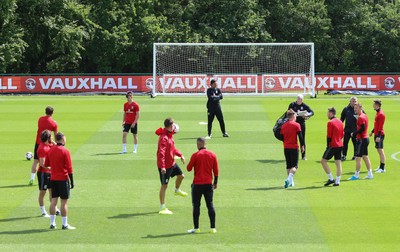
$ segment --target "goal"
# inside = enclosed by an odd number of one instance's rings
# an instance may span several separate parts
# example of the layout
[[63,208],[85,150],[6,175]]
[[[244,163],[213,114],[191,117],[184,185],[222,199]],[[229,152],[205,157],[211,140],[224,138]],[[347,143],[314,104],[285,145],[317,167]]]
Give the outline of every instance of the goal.
[[314,43],[309,43],[153,43],[153,78],[152,91],[153,95],[204,94],[209,86],[210,79],[214,79],[225,94],[250,94],[273,95],[292,95],[301,93],[315,96],[314,59]]

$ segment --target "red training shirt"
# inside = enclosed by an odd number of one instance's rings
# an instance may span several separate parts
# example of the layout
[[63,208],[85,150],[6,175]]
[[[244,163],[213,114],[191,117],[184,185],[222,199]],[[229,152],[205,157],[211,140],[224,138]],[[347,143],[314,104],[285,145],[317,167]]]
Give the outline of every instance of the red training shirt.
[[283,136],[283,140],[284,148],[287,149],[298,149],[299,147],[297,137],[297,132],[301,132],[301,128],[300,124],[295,121],[289,120],[289,121],[283,124],[281,128],[281,132],[280,132]]
[[160,128],[156,130],[155,134],[159,135],[158,145],[157,156],[157,165],[159,169],[164,168],[168,169],[172,167],[175,163],[175,159],[174,158],[175,156],[182,157],[182,153],[178,150],[175,147],[173,137],[173,133],[168,131],[164,128]]
[[361,113],[358,117],[357,122],[357,130],[358,132],[360,128],[363,123],[365,126],[365,128],[363,132],[359,133],[356,135],[356,139],[359,139],[368,138],[368,118],[365,113]]
[[140,109],[139,110],[139,106],[136,102],[128,103],[130,102],[126,102],[124,105],[125,120],[125,124],[133,124],[134,121]]
[[45,166],[50,166],[51,168],[51,180],[54,181],[65,181],[69,179],[68,175],[73,173],[72,164],[71,160],[70,153],[64,146],[60,145],[56,145],[49,150],[48,153],[47,157],[45,161]]
[[219,171],[218,166],[218,162],[215,153],[204,148],[205,149],[201,149],[192,155],[189,162],[187,166],[187,171],[191,171],[194,167],[194,175],[193,184],[212,184],[213,176],[218,176]]
[[[42,158],[46,158],[48,153],[48,152],[52,146],[51,144],[46,144],[42,142],[41,142],[37,150],[38,159]],[[46,169],[39,165],[39,167],[38,172],[51,173],[51,170]]]
[[329,147],[343,147],[343,143],[342,139],[344,135],[344,129],[343,122],[335,117],[334,116],[327,124],[327,138],[330,138],[331,140],[329,144]]
[[374,122],[374,135],[377,136],[380,132],[380,136],[384,135],[384,129],[383,129],[386,117],[384,113],[381,109],[379,109],[376,114]]
[[38,127],[36,139],[36,144],[40,144],[41,142],[40,136],[43,130],[49,130],[53,132],[58,132],[58,126],[56,122],[56,121],[53,120],[51,116],[45,115],[47,116],[41,116],[38,120]]

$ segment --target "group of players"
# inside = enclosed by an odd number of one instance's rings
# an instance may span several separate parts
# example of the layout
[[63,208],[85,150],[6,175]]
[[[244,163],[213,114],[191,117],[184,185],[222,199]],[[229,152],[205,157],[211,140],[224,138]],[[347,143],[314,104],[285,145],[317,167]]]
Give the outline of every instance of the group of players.
[[[363,109],[362,104],[358,102],[356,97],[351,97],[349,105],[343,109],[340,119],[336,117],[336,110],[333,106],[327,110],[328,123],[327,124],[326,149],[320,162],[324,170],[328,177],[328,181],[323,185],[328,186],[332,184],[339,187],[342,173],[342,161],[347,160],[348,144],[351,138],[354,149],[354,155],[351,159],[356,161],[356,172],[347,180],[359,180],[362,159],[367,167],[368,174],[364,179],[373,179],[374,177],[372,172],[371,163],[368,155],[369,137],[374,136],[375,147],[379,155],[380,161],[380,166],[374,171],[377,173],[385,173],[385,156],[383,148],[383,144],[385,136],[384,125],[386,118],[384,111],[381,109],[382,103],[379,99],[373,101],[373,107],[376,112],[373,130],[368,134],[368,118]],[[286,114],[288,121],[282,125],[280,132],[283,136],[284,153],[286,161],[287,177],[284,184],[284,188],[295,186],[293,178],[298,168],[299,148],[302,154],[302,159],[306,161],[305,150],[305,120],[312,116],[314,113],[307,104],[303,103],[303,95],[298,95],[297,100],[289,105],[289,109]],[[335,180],[328,165],[328,161],[334,157],[336,168],[336,178]],[[300,146],[297,143],[299,138]],[[342,123],[345,122],[345,127]]]

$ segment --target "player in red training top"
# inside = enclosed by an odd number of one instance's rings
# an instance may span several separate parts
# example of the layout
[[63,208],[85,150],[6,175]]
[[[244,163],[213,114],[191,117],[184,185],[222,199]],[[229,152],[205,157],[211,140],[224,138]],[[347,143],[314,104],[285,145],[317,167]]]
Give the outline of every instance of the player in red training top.
[[133,153],[137,153],[138,142],[138,138],[137,134],[138,130],[138,124],[137,124],[140,114],[140,110],[139,105],[135,102],[133,100],[133,95],[132,91],[128,91],[126,95],[127,101],[124,105],[124,110],[122,126],[123,126],[123,134],[122,143],[123,147],[121,153],[122,154],[128,153],[127,152],[126,146],[127,142],[127,135],[130,130],[133,134],[134,142],[134,146]]
[[368,156],[368,147],[369,143],[368,132],[368,117],[363,112],[363,108],[361,103],[359,103],[354,106],[355,111],[358,116],[356,126],[357,124],[356,139],[356,170],[354,175],[347,180],[358,180],[360,172],[361,166],[361,159],[363,159],[369,174],[364,179],[373,179],[373,175],[372,173],[370,160]]
[[[39,159],[39,168],[37,172],[37,176],[39,189],[39,196],[38,200],[42,216],[45,217],[50,217],[46,211],[44,205],[44,198],[48,188],[49,190],[49,198],[51,202],[51,190],[50,185],[51,167],[45,167],[45,161],[48,152],[53,145],[51,138],[51,132],[48,130],[44,130],[41,134],[41,142],[37,150],[37,154]],[[56,207],[56,215],[60,214],[60,212]]]
[[159,214],[172,214],[172,212],[166,207],[165,202],[165,195],[169,180],[173,177],[177,176],[175,184],[175,195],[184,197],[188,194],[180,189],[180,186],[184,177],[182,171],[178,165],[175,161],[175,156],[179,156],[183,164],[185,163],[185,159],[181,152],[177,148],[176,150],[173,137],[174,131],[174,121],[171,117],[164,120],[164,128],[157,129],[155,133],[159,136],[157,154],[157,163],[161,186],[159,194],[160,202],[160,209]]
[[48,152],[47,157],[45,161],[45,166],[51,167],[51,179],[52,196],[50,208],[50,229],[55,229],[56,227],[55,221],[56,207],[59,198],[61,198],[61,207],[62,225],[62,229],[75,229],[75,227],[70,226],[67,219],[68,213],[68,207],[67,205],[70,194],[70,189],[74,188],[73,171],[70,153],[64,146],[66,143],[66,138],[62,132],[58,132],[55,137],[57,145],[52,147]]
[[296,122],[296,113],[291,109],[287,111],[287,115],[288,121],[282,125],[280,133],[283,135],[284,155],[285,154],[287,174],[288,176],[285,181],[284,188],[288,188],[290,186],[294,186],[294,182],[293,177],[296,172],[298,168],[299,148],[297,138],[299,138],[301,147],[301,151],[304,152],[304,140],[302,135],[301,128],[300,124]]
[[376,114],[374,122],[374,127],[371,133],[370,134],[371,137],[373,133],[374,135],[375,148],[376,148],[380,158],[380,166],[376,169],[376,173],[382,173],[386,172],[385,167],[385,159],[386,161],[385,154],[383,148],[383,144],[385,136],[384,128],[384,124],[386,119],[386,117],[383,110],[381,108],[381,104],[382,106],[381,100],[374,100],[373,107],[376,112]]
[[53,131],[55,135],[58,131],[58,127],[57,122],[53,120],[52,116],[54,112],[54,111],[53,107],[49,106],[48,105],[45,109],[46,116],[41,116],[38,120],[38,128],[37,132],[35,145],[34,150],[34,158],[31,169],[31,175],[29,183],[29,185],[33,185],[37,170],[39,161],[38,158],[37,154],[37,150],[41,141],[41,134],[44,130],[48,130]]
[[[325,186],[329,186],[331,183],[335,186],[339,186],[342,172],[341,156],[343,145],[342,139],[344,136],[344,129],[343,122],[336,117],[336,111],[334,107],[328,109],[327,116],[329,120],[327,124],[327,147],[320,162],[321,162],[322,166],[324,170],[328,176],[328,180],[325,184]],[[328,161],[333,157],[334,157],[336,168],[336,181],[333,177],[330,169],[328,165]]]
[[217,187],[219,170],[218,167],[218,163],[216,155],[212,152],[206,149],[206,142],[205,138],[197,138],[197,145],[198,151],[192,155],[189,162],[187,166],[187,171],[191,172],[194,168],[194,176],[191,195],[192,195],[193,217],[194,228],[189,230],[188,229],[188,233],[200,233],[199,222],[201,199],[203,195],[205,199],[208,210],[208,214],[210,219],[210,233],[216,233],[215,223],[215,219],[216,215],[213,203],[213,192]]

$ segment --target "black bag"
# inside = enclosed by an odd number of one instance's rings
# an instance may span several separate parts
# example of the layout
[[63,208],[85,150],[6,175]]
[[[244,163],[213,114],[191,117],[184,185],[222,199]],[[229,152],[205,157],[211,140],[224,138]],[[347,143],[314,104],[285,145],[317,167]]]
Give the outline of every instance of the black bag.
[[278,140],[283,141],[283,135],[280,133],[282,125],[288,121],[288,118],[286,116],[286,111],[276,122],[273,128],[274,135]]

